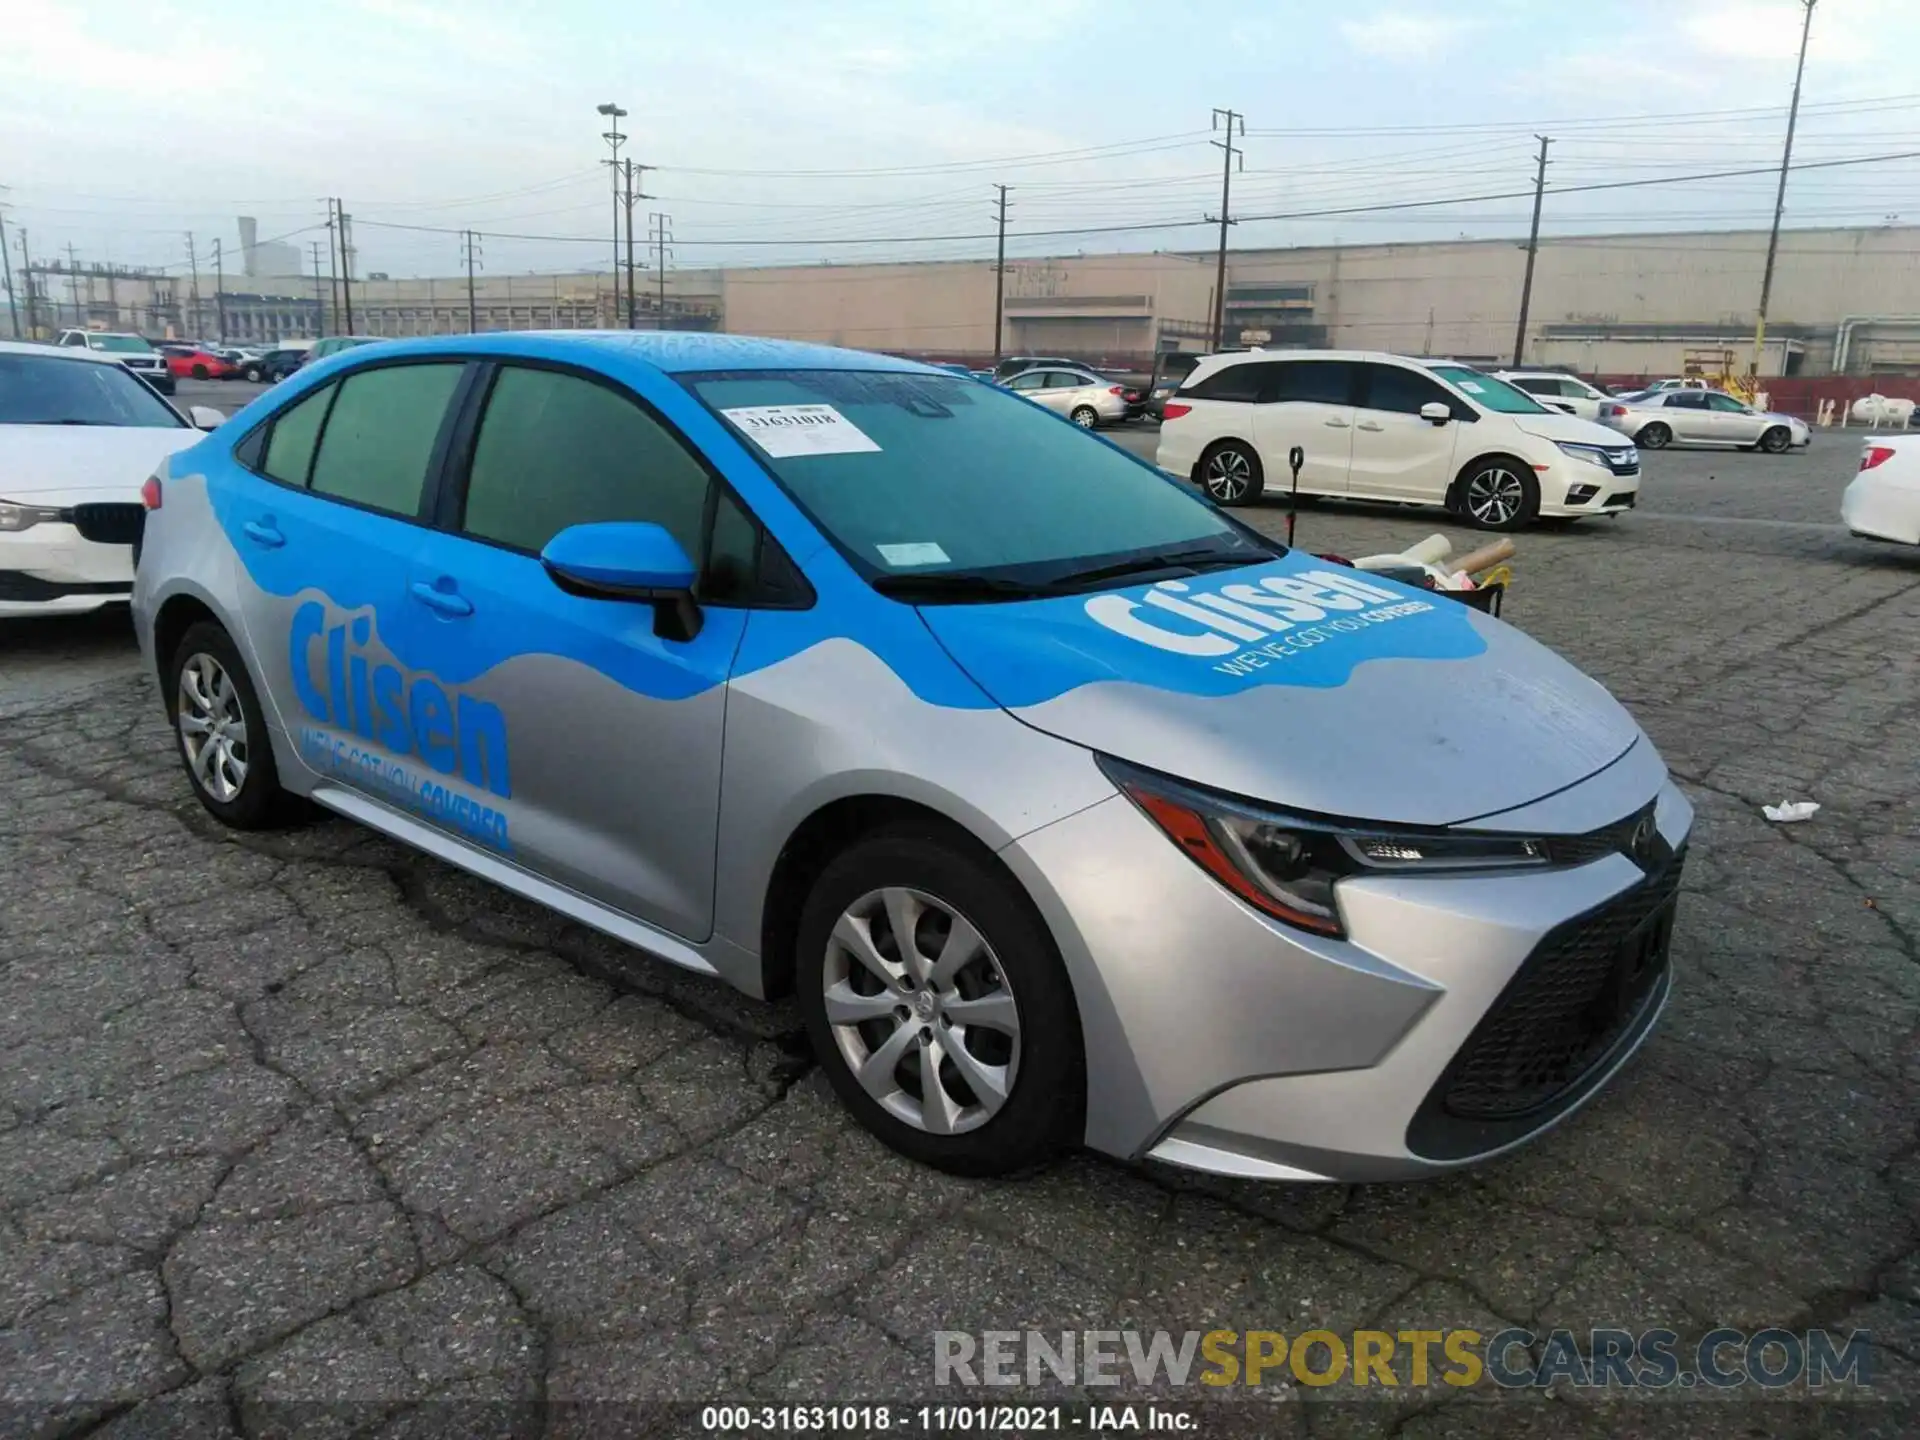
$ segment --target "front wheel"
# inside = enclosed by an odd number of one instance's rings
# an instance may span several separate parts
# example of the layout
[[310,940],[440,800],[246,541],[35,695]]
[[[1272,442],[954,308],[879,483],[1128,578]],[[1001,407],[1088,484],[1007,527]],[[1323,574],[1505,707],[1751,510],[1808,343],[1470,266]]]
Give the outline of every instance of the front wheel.
[[1478,462],[1460,483],[1459,510],[1477,528],[1506,531],[1518,529],[1534,517],[1539,507],[1538,483],[1527,467],[1502,456]]
[[1006,1174],[1043,1162],[1077,1140],[1083,1126],[1085,1077],[1077,1013],[1067,976],[1041,921],[1009,877],[928,827],[909,824],[878,832],[841,854],[822,872],[803,910],[798,932],[797,996],[815,1054],[842,1101],[863,1125],[895,1150],[944,1171],[974,1176]]
[[201,621],[190,627],[176,649],[168,674],[171,708],[183,763],[196,796],[214,817],[232,828],[247,830],[270,828],[297,817],[303,806],[281,787],[260,703],[239,652],[227,632],[214,621]]
[[1227,441],[1216,445],[1203,455],[1199,468],[1199,476],[1202,486],[1214,501],[1224,506],[1236,506],[1251,503],[1259,498],[1264,488],[1263,468],[1258,455],[1253,449],[1237,441]]
[[1672,432],[1665,423],[1656,422],[1643,427],[1635,437],[1636,444],[1643,449],[1663,449],[1672,441]]
[[1779,454],[1789,450],[1791,443],[1791,434],[1786,426],[1774,426],[1764,432],[1759,442],[1760,449],[1770,454]]
[[1097,411],[1093,407],[1083,406],[1074,409],[1071,413],[1070,417],[1073,422],[1082,428],[1090,430],[1096,428],[1099,418]]
[[201,364],[194,364],[191,370],[192,378],[199,380],[207,380],[209,373],[207,367]]
[[263,377],[260,367],[256,366],[248,366],[244,373],[245,380],[250,383],[260,383]]

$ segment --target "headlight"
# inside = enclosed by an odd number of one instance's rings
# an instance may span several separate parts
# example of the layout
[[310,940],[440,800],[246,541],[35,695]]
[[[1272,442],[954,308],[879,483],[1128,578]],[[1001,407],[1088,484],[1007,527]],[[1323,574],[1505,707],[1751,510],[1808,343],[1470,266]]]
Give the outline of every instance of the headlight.
[[58,522],[62,517],[62,511],[57,508],[34,506],[0,499],[0,532],[17,532],[26,530],[37,524]]
[[1573,457],[1601,467],[1610,469],[1604,448],[1598,445],[1575,442],[1555,442],[1560,450]]
[[1436,833],[1291,815],[1202,791],[1105,756],[1098,758],[1104,771],[1182,851],[1232,892],[1264,912],[1299,928],[1334,937],[1345,935],[1333,888],[1340,879],[1365,874],[1420,874],[1528,868],[1554,863],[1548,842],[1544,838],[1452,832]]

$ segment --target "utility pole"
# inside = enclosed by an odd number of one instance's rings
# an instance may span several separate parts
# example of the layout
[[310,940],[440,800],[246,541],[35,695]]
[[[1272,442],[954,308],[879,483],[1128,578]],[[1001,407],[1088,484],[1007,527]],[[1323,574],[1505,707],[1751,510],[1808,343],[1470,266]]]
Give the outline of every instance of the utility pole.
[[1805,12],[1776,196],[1776,201],[1763,272],[1762,287],[1756,319],[1753,354],[1749,373],[1756,381],[1762,357],[1764,335],[1784,207],[1784,200],[1800,101],[1803,72],[1816,0],[1802,0]]
[[342,202],[336,199],[340,230],[342,312],[344,334],[354,334],[354,326],[351,295],[351,277],[353,250],[351,242],[351,216],[343,210]]
[[656,252],[657,278],[657,295],[656,330],[666,330],[666,270],[672,237],[671,232],[671,216],[661,212],[654,212],[649,215],[650,227],[650,240]]
[[636,329],[637,289],[634,250],[634,204],[636,200],[652,198],[636,187],[638,183],[642,183],[645,170],[655,167],[638,164],[629,158],[624,163],[625,176],[626,258],[628,298],[627,307],[627,329]]
[[[79,268],[77,264],[77,251],[73,242],[68,242],[65,247],[67,254],[67,268],[66,275],[69,288],[69,299],[74,309],[74,328],[84,328],[79,291]],[[56,320],[58,308],[56,301]]]
[[1513,353],[1513,363],[1516,368],[1522,364],[1531,291],[1533,281],[1543,200],[1548,148],[1552,142],[1548,136],[1539,135],[1540,148],[1537,159],[1536,188]]
[[325,336],[326,331],[327,302],[321,291],[320,258],[320,241],[309,241],[312,258],[314,290],[316,304],[316,338]]
[[480,248],[477,232],[469,230],[464,233],[464,257],[467,275],[467,289],[469,333],[477,333],[477,312],[475,270],[478,263]]
[[28,338],[38,339],[38,321],[27,231],[25,227],[19,227],[19,243],[22,255],[22,268],[27,290]]
[[0,272],[4,273],[11,327],[11,338],[18,340],[22,338],[18,308],[5,232],[5,206],[0,204]]
[[326,224],[328,235],[329,296],[337,324],[340,314],[338,269],[336,239],[336,201],[330,198],[327,201],[328,208]]
[[[609,120],[609,129],[601,135],[610,144],[612,159],[601,162],[611,167],[613,200],[613,315],[616,327],[620,311],[620,276],[621,258],[620,229],[623,206],[619,149],[627,137],[619,129],[619,120],[627,115],[627,111],[616,104],[609,102],[597,106],[597,113]],[[624,207],[630,217],[630,207]]]
[[995,272],[995,318],[993,330],[993,355],[996,367],[1003,354],[1005,251],[1009,185],[996,183],[993,188],[998,192],[995,207],[997,230],[997,254]]
[[1223,150],[1223,185],[1219,225],[1215,284],[1211,328],[1211,347],[1217,351],[1223,343],[1227,240],[1228,226],[1233,223],[1230,217],[1230,182],[1238,160],[1241,169],[1244,165],[1244,154],[1234,143],[1235,133],[1244,136],[1244,117],[1234,110],[1215,108],[1212,112],[1212,128],[1224,131],[1224,139],[1209,142]]
[[217,340],[224,346],[226,339],[224,312],[222,243],[218,237],[213,242],[213,253],[216,281],[215,295]]
[[190,307],[185,326],[191,333],[188,338],[198,338],[200,327],[199,315],[200,305],[200,297],[198,281],[197,254],[193,232],[187,232],[186,237],[189,256],[191,278]]

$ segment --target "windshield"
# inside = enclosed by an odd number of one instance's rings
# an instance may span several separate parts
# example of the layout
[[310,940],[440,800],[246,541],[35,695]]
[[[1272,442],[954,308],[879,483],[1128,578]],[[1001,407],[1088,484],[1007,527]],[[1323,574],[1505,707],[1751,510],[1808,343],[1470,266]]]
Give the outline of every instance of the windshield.
[[141,337],[129,335],[95,335],[90,337],[91,348],[116,353],[153,354],[152,346]]
[[17,354],[0,354],[0,425],[72,425],[130,427],[184,428],[181,418],[142,382],[115,363]]
[[1281,548],[1255,536],[1158,471],[1008,392],[955,377],[912,373],[797,370],[721,372],[683,376],[681,382],[743,434],[790,495],[868,579],[977,575],[1026,584],[1091,579],[1089,562],[1135,556],[1179,554],[1181,564],[1248,564],[1269,558]]
[[1483,408],[1499,413],[1516,414],[1544,414],[1549,412],[1531,397],[1514,386],[1466,366],[1456,365],[1435,365],[1430,367],[1430,372],[1466,395]]

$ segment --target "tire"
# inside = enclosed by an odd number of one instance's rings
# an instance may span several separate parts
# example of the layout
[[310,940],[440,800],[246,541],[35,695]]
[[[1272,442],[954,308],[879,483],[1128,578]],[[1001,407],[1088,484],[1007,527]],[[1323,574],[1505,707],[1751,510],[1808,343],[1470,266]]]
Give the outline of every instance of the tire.
[[1075,408],[1070,415],[1070,419],[1081,428],[1091,430],[1097,428],[1099,421],[1098,412],[1091,406],[1081,406]]
[[[859,1122],[894,1150],[935,1168],[968,1176],[998,1176],[1038,1165],[1079,1140],[1084,1124],[1085,1070],[1076,1005],[1066,973],[1040,918],[1012,880],[926,824],[909,823],[875,832],[836,857],[820,875],[802,911],[797,936],[796,984],[799,1004],[814,1051],[837,1094]],[[977,940],[953,975],[935,979],[959,924]],[[907,963],[894,939],[894,915],[911,917],[914,959]],[[938,1104],[925,1104],[926,1066],[931,1051]],[[976,1019],[954,1026],[946,1006],[964,1004]]]
[[[221,823],[241,831],[274,828],[304,817],[305,803],[281,788],[261,705],[242,658],[228,633],[217,623],[206,619],[190,626],[174,653],[167,672],[167,704],[191,787],[203,806]],[[217,722],[212,733],[190,729],[194,721]]]
[[1642,449],[1663,449],[1672,442],[1672,433],[1669,427],[1661,422],[1653,422],[1643,427],[1635,436],[1635,443]]
[[1774,426],[1763,432],[1758,443],[1760,449],[1769,454],[1783,454],[1791,448],[1791,433],[1786,426]]
[[1469,524],[1482,529],[1501,531],[1515,531],[1530,522],[1537,514],[1540,500],[1538,483],[1529,466],[1508,456],[1491,456],[1476,461],[1462,476],[1457,485],[1457,513]]
[[1259,455],[1251,446],[1236,440],[1216,442],[1203,453],[1197,467],[1197,477],[1202,487],[1215,502],[1223,506],[1238,506],[1253,503],[1261,497],[1264,489],[1264,471]]
[[193,379],[205,381],[208,377],[208,371],[206,366],[202,364],[194,364],[191,368],[191,373]]
[[263,373],[258,365],[247,366],[243,378],[250,383],[260,383],[263,378]]

